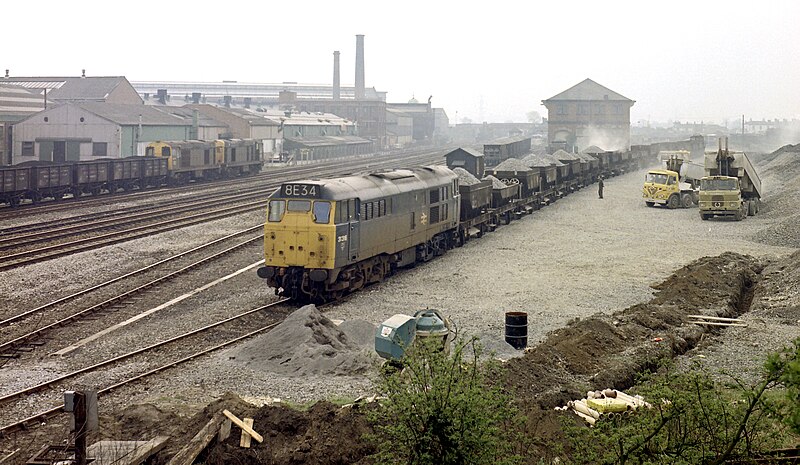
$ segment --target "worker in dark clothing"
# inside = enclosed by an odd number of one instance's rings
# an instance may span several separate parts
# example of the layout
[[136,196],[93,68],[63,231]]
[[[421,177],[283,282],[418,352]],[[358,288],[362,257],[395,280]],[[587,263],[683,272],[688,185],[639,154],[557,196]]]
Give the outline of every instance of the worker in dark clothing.
[[604,183],[602,175],[598,177],[598,194],[600,199],[603,199],[603,195]]

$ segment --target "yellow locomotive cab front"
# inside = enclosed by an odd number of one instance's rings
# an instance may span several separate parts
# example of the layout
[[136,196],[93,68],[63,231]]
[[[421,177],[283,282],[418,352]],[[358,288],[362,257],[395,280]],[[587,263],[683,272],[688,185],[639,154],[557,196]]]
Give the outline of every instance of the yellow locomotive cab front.
[[307,269],[329,270],[334,268],[335,252],[335,226],[332,220],[334,216],[334,204],[328,200],[285,198],[270,199],[264,233],[265,266],[276,268],[301,267]]

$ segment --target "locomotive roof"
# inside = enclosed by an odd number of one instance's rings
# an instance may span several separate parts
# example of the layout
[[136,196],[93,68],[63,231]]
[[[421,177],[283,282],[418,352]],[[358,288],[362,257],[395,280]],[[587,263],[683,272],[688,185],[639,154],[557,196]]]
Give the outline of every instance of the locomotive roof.
[[[445,185],[450,185],[457,176],[454,172],[443,166],[424,166],[406,169],[402,169],[327,179],[310,179],[287,182],[282,185],[313,185],[322,187],[315,198],[331,200],[341,200],[357,198],[364,200],[381,198],[415,190],[422,190]],[[284,189],[278,189],[272,197],[292,197],[286,195]]]

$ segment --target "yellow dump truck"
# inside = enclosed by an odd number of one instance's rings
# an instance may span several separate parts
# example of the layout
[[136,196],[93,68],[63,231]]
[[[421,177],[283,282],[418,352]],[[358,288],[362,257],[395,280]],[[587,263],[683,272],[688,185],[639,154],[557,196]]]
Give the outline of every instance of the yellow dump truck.
[[713,217],[732,217],[738,221],[758,213],[761,195],[761,181],[751,162],[744,152],[733,152],[729,151],[726,138],[720,138],[717,152],[706,153],[705,160],[705,176],[701,179],[699,197],[699,208],[701,219],[707,220]]
[[688,151],[663,151],[659,153],[663,168],[649,170],[645,177],[642,193],[645,203],[649,207],[660,205],[673,209],[681,207],[688,208],[698,203],[698,190],[700,179],[704,173],[702,165],[693,163],[689,160],[690,155]]

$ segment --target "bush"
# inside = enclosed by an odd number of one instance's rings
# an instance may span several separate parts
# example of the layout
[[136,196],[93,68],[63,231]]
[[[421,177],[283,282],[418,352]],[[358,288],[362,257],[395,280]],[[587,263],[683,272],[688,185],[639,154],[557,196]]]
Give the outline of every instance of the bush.
[[[377,444],[378,452],[374,457],[379,464],[413,464],[417,465],[514,464],[520,461],[512,452],[512,441],[517,438],[516,428],[518,416],[509,398],[497,389],[487,387],[485,382],[487,366],[479,363],[482,348],[474,337],[468,341],[458,340],[451,355],[441,351],[441,344],[427,343],[420,339],[406,354],[403,360],[403,370],[384,377],[380,387],[386,398],[381,407],[373,411],[376,433],[372,438]],[[470,356],[465,361],[465,353]]]
[[[699,463],[720,464],[732,458],[751,458],[782,445],[787,439],[786,423],[796,432],[800,431],[800,339],[794,341],[794,347],[769,356],[760,381],[753,386],[746,386],[737,380],[731,388],[714,382],[708,375],[701,372],[675,373],[668,370],[644,380],[639,388],[641,394],[652,403],[652,409],[640,408],[635,414],[601,417],[594,428],[576,427],[565,424],[574,452],[572,460],[576,463],[620,464],[632,463],[643,464],[694,464]],[[774,392],[784,389],[787,396],[785,400]]]

